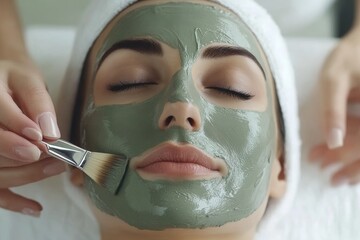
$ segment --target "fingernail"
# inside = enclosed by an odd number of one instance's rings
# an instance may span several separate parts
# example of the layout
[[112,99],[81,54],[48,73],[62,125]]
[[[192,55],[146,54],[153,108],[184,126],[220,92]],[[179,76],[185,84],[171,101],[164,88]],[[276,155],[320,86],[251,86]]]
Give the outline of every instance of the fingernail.
[[61,173],[65,171],[65,164],[63,162],[57,161],[59,162],[52,163],[44,167],[43,172],[45,175],[50,176],[56,175]]
[[15,147],[15,153],[22,159],[28,161],[35,161],[39,160],[41,154],[40,150],[36,147],[26,147],[20,146],[22,147]]
[[343,146],[343,138],[344,138],[342,130],[338,128],[335,128],[330,131],[330,132],[327,139],[327,145],[329,149],[332,149],[337,148]]
[[23,214],[34,217],[39,218],[41,213],[41,212],[33,210],[29,208],[24,208],[22,211]]
[[36,129],[32,128],[24,128],[22,132],[23,135],[28,138],[35,141],[39,141],[42,140],[42,133]]
[[59,138],[60,136],[60,132],[56,122],[55,118],[51,112],[47,112],[42,114],[38,117],[38,122],[40,127],[42,131],[44,136],[52,138]]

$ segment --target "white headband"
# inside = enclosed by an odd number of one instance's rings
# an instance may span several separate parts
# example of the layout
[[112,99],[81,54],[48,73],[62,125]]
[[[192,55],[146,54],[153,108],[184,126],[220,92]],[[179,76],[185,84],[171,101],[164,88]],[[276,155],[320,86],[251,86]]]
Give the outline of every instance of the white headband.
[[[235,12],[249,27],[257,38],[264,51],[269,63],[274,78],[285,125],[285,167],[287,183],[287,190],[284,196],[277,201],[271,200],[265,215],[258,230],[258,235],[267,232],[276,225],[277,221],[285,216],[286,213],[290,208],[296,193],[297,185],[299,177],[300,166],[299,162],[300,154],[299,124],[297,108],[297,102],[293,70],[290,61],[284,41],[278,28],[266,11],[260,7],[252,0],[217,0],[217,2]],[[76,96],[78,86],[86,56],[93,43],[105,27],[117,14],[137,0],[94,0],[87,10],[78,30],[66,76],[60,94],[60,104],[58,104],[57,114],[59,117],[59,124],[64,139],[69,138],[70,129],[74,103]]]

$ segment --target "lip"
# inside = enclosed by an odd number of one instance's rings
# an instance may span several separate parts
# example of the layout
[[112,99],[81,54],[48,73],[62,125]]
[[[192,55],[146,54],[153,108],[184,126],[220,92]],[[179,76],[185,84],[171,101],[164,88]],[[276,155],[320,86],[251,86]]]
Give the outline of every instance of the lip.
[[227,174],[227,167],[224,160],[212,157],[205,153],[201,150],[189,144],[180,144],[168,142],[160,145],[146,152],[140,156],[133,159],[132,163],[130,166],[137,171],[142,178],[149,180],[199,180],[203,179],[206,180],[214,178],[221,178]]

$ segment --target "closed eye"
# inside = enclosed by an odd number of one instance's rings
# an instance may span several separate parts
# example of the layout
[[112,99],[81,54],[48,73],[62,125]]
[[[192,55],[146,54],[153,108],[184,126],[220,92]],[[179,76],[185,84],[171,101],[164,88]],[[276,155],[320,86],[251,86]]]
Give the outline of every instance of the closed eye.
[[219,93],[222,94],[235,98],[242,100],[249,100],[253,98],[254,96],[249,93],[231,89],[229,86],[229,88],[213,87],[206,87],[206,89],[210,89],[215,90]]
[[153,82],[149,82],[131,83],[126,83],[120,82],[118,83],[109,85],[107,88],[109,91],[116,92],[120,92],[132,90],[140,88],[142,88],[146,87],[150,85],[157,85],[157,83]]

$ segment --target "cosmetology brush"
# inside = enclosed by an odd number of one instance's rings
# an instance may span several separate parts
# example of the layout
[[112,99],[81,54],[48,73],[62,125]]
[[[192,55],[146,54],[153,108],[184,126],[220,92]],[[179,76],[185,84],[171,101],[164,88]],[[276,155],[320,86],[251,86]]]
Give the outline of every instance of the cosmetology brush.
[[[128,162],[128,158],[123,155],[117,155],[105,153],[91,152],[81,148],[63,140],[56,140],[58,141],[46,142],[41,142],[46,146],[46,150],[47,154],[58,159],[63,161],[81,170],[97,183],[110,191],[110,192],[115,193],[117,190],[124,176],[127,166]],[[114,182],[120,183],[115,185]],[[112,178],[116,181],[111,181]]]

